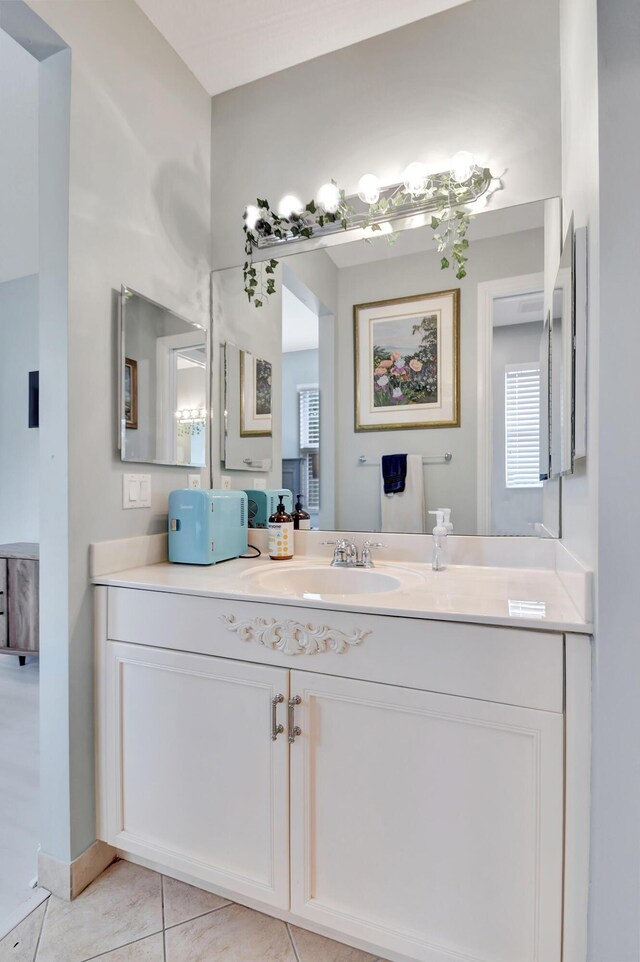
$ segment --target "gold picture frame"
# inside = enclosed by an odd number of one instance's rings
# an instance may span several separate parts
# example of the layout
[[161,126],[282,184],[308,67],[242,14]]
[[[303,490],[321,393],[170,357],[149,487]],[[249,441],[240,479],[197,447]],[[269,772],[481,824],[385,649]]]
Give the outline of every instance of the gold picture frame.
[[271,391],[272,371],[272,363],[249,352],[240,350],[240,437],[272,437],[272,395]]
[[128,429],[138,429],[138,366],[136,360],[129,358],[125,358],[124,371],[124,409],[125,427]]
[[355,432],[460,427],[460,378],[459,374],[460,308],[460,288],[354,305],[354,428]]

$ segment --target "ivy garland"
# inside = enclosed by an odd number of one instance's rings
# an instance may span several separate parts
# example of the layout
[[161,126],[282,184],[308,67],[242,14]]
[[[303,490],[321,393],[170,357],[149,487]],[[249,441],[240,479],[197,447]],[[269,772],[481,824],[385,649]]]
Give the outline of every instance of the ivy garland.
[[[340,190],[338,207],[335,213],[321,210],[312,199],[300,213],[293,213],[287,218],[278,216],[270,207],[267,199],[256,199],[260,216],[252,229],[247,226],[245,212],[244,219],[245,249],[246,259],[243,266],[244,289],[248,299],[257,308],[263,307],[267,297],[275,293],[275,271],[279,263],[275,258],[253,264],[253,252],[260,238],[271,237],[284,241],[289,237],[310,239],[314,234],[314,230],[329,224],[338,224],[346,231],[351,225],[357,211],[347,203],[344,190]],[[455,181],[452,173],[448,172],[429,179],[420,197],[431,198],[436,204],[435,212],[430,221],[438,251],[442,255],[440,265],[442,270],[452,268],[458,281],[465,277],[469,242],[466,235],[473,216],[465,207],[470,191],[478,190],[491,179],[491,172],[486,168],[476,172],[470,180],[462,184]],[[389,194],[383,194],[377,202],[369,206],[364,222],[360,225],[373,233],[383,231],[378,218],[414,201],[416,197],[401,183]],[[398,233],[384,234],[389,244],[397,240]]]

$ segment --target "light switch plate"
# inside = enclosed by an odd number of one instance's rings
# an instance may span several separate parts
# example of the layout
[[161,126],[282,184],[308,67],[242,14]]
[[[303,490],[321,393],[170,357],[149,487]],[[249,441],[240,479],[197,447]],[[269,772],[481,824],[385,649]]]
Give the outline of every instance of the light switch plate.
[[123,509],[146,508],[151,508],[151,476],[148,474],[123,474]]
[[267,482],[265,478],[253,478],[253,486],[252,484],[254,490],[266,490]]

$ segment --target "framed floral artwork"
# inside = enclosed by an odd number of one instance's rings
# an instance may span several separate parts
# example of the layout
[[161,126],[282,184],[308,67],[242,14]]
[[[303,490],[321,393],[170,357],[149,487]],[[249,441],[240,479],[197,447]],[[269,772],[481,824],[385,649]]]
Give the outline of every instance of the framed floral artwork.
[[272,436],[272,362],[257,357],[249,352],[240,351],[240,437]]
[[459,426],[459,289],[354,305],[355,418],[355,431],[399,430]]
[[125,358],[124,373],[124,405],[125,427],[128,429],[138,429],[138,368],[136,360],[129,358]]

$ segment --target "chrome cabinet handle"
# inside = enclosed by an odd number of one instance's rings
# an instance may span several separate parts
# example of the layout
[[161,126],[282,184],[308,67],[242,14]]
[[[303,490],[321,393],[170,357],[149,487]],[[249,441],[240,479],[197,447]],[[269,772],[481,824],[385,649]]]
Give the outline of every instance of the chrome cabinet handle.
[[280,723],[277,722],[277,706],[283,702],[284,702],[284,697],[281,693],[273,697],[272,702],[271,729],[271,737],[272,741],[276,741],[278,734],[284,733],[284,726]]
[[294,712],[297,705],[301,704],[302,700],[300,696],[294,696],[288,700],[288,740],[290,744],[294,743],[296,737],[302,734],[301,728],[295,724]]

